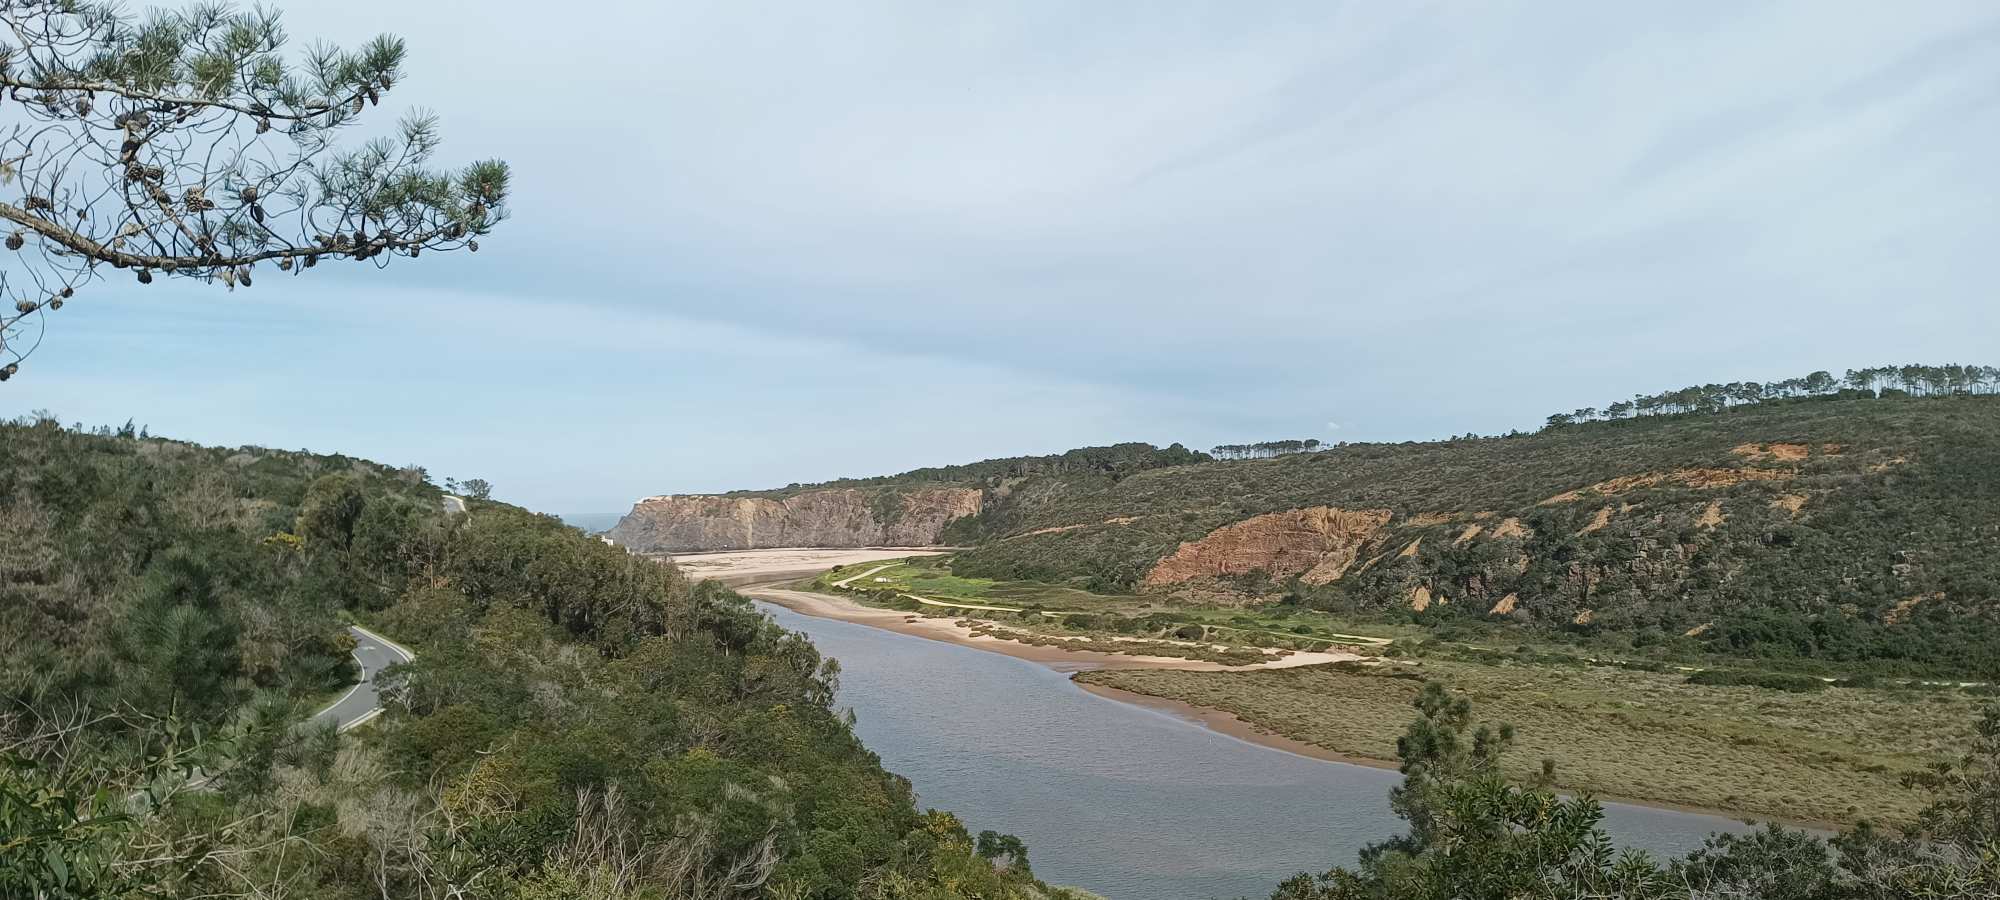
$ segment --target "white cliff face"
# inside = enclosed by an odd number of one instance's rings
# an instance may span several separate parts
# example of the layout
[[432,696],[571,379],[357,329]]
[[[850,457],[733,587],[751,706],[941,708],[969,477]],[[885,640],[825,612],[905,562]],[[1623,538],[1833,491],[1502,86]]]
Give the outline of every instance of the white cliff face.
[[926,546],[937,543],[946,522],[980,512],[982,492],[976,488],[937,487],[906,489],[838,489],[807,491],[781,498],[690,495],[649,497],[640,501],[608,534],[613,541],[637,553],[660,553],[798,547]]

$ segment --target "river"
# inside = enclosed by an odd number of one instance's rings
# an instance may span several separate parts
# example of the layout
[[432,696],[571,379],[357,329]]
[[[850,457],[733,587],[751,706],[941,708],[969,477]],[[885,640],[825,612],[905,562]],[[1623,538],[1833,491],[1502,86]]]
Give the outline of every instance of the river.
[[[859,735],[889,769],[911,780],[924,806],[952,810],[975,832],[988,828],[1022,837],[1037,875],[1050,883],[1074,885],[1120,900],[1194,900],[1266,897],[1283,877],[1352,862],[1359,847],[1400,830],[1385,797],[1398,775],[1391,771],[1307,758],[1228,736],[1174,714],[1090,694],[1044,665],[958,645],[802,614],[759,602],[782,626],[806,633],[822,651],[842,664],[838,704],[855,710]],[[1748,829],[1730,818],[1607,803],[1607,827],[1623,844],[1672,855],[1694,848],[1711,831]]]

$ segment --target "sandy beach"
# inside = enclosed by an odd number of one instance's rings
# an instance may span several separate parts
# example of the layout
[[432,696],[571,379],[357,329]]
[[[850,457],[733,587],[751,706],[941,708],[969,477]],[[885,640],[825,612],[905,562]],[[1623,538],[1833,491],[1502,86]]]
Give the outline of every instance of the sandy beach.
[[841,549],[789,548],[674,554],[670,560],[692,580],[718,580],[731,586],[816,575],[835,566],[917,556],[939,555],[950,548],[910,548],[884,547]]

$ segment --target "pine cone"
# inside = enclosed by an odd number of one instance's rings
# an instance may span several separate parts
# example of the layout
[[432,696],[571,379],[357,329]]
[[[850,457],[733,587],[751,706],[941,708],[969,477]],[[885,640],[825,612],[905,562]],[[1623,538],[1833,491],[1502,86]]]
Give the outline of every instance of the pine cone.
[[49,300],[47,305],[50,310],[60,310],[64,304],[63,299],[59,298]]
[[149,284],[154,280],[150,270],[142,268],[137,271],[137,278],[140,284]]
[[25,314],[32,313],[37,307],[36,302],[25,300],[17,302],[15,307],[18,313]]
[[17,251],[21,249],[24,244],[24,238],[21,232],[18,231],[11,234],[6,238],[5,243],[7,249]]

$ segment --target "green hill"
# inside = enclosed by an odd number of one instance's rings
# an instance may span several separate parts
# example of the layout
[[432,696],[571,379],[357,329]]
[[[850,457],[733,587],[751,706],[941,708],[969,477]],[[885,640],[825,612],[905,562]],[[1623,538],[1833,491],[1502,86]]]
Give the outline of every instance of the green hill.
[[[26,840],[0,840],[0,896],[279,896],[355,900],[380,896],[599,897],[861,896],[870,884],[893,883],[920,897],[1061,898],[1030,875],[1018,843],[989,833],[975,840],[948,812],[919,812],[907,782],[885,771],[832,706],[834,670],[803,637],[779,629],[738,596],[611,547],[550,517],[475,499],[464,514],[447,510],[423,471],[303,452],[202,447],[121,430],[91,433],[44,418],[0,423],[0,747],[0,831]],[[418,654],[378,677],[385,713],[345,736],[295,726],[354,682],[347,620],[362,620]]]

